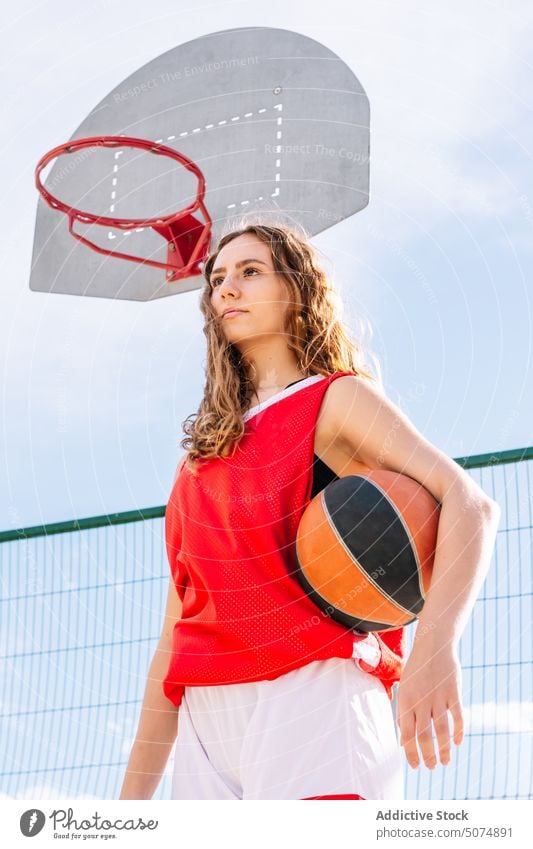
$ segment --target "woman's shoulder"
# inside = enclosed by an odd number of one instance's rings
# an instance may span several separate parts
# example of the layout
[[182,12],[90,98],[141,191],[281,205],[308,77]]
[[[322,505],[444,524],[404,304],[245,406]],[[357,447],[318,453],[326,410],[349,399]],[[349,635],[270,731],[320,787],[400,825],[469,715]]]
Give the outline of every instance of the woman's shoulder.
[[[342,432],[347,418],[353,421],[354,415],[349,414],[357,409],[357,417],[362,425],[364,401],[369,397],[375,397],[379,390],[374,381],[369,380],[366,376],[353,371],[342,370],[331,374],[328,379],[328,385],[325,390],[321,405],[318,422],[320,430],[331,444],[338,444],[338,448],[345,448]],[[372,422],[365,419],[364,427],[372,427]]]

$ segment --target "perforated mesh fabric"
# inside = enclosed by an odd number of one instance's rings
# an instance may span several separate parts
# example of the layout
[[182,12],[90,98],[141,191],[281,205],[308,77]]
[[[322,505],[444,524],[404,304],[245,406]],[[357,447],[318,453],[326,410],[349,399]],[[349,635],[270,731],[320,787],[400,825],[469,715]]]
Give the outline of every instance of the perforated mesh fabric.
[[[354,372],[344,371],[327,376],[315,375],[287,388],[245,414],[245,432],[232,457],[201,460],[196,477],[182,465],[168,502],[165,523],[166,544],[171,572],[184,607],[174,628],[172,654],[163,687],[166,697],[179,706],[184,687],[272,679],[312,661],[334,657],[351,658],[355,641],[365,639],[323,614],[306,594],[296,578],[295,540],[300,519],[310,499],[316,422],[323,397],[332,380]],[[403,629],[379,635],[388,647],[379,664],[369,672],[381,678],[391,699],[391,684],[400,677],[404,646]]]

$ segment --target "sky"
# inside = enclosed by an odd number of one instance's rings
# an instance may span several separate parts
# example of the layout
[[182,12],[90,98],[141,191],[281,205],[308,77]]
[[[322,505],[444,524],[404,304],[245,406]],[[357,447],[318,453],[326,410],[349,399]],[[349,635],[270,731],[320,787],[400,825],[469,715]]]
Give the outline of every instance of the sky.
[[[533,7],[525,0],[500,4],[486,0],[389,2],[330,0],[326,6],[313,0],[189,3],[177,0],[77,3],[20,1],[4,10],[1,34],[3,117],[2,287],[0,293],[0,361],[2,366],[0,530],[166,504],[181,449],[181,422],[198,407],[204,382],[205,350],[197,291],[147,304],[31,292],[29,282],[37,194],[32,173],[41,154],[67,138],[101,98],[139,67],[178,44],[224,28],[258,25],[291,29],[321,42],[348,63],[366,90],[371,105],[371,202],[361,213],[332,227],[313,239],[341,295],[347,321],[374,355],[386,391],[427,439],[453,458],[532,445],[531,281],[533,210],[531,159],[531,82]],[[497,702],[485,701],[495,716],[489,720],[472,706],[473,729],[507,723],[496,715]],[[531,704],[517,696],[513,711],[527,705],[526,725],[531,723]]]
[[67,138],[99,100],[137,68],[177,44],[219,29],[248,25],[283,27],[319,40],[349,64],[368,94],[371,110],[371,187],[368,207],[312,239],[342,297],[346,321],[373,356],[389,398],[401,407],[422,434],[451,457],[520,447],[532,443],[531,272],[533,201],[530,161],[532,8],[522,1],[501,5],[489,2],[329,2],[327,17],[319,3],[195,2],[73,4],[61,1],[15,4],[3,23],[4,181],[0,354],[2,383],[0,528],[5,529],[163,504],[169,493],[182,440],[181,422],[197,408],[202,393],[205,349],[197,291],[147,304],[30,292],[29,278],[37,195],[33,182],[34,165],[45,151]]

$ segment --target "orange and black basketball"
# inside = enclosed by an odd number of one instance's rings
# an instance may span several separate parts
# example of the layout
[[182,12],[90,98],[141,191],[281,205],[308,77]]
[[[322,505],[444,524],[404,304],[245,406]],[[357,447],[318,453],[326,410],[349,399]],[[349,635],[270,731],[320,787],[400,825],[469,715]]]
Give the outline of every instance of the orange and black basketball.
[[409,476],[386,470],[370,470],[365,468],[364,473],[350,474],[330,483],[309,503],[300,521],[296,539],[297,576],[303,588],[322,611],[350,629],[364,632],[392,630],[415,621],[422,610],[431,579],[436,544],[440,504],[423,486]]

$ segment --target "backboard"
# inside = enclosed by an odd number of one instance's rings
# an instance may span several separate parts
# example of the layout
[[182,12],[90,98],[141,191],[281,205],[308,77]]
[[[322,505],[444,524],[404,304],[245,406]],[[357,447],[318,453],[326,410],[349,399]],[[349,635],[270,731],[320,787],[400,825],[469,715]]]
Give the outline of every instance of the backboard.
[[[334,53],[315,40],[288,30],[257,27],[227,30],[207,35],[172,49],[137,70],[110,92],[82,122],[69,139],[111,135],[135,136],[174,148],[196,163],[206,179],[205,204],[213,222],[212,245],[229,227],[259,219],[302,225],[311,237],[367,206],[369,186],[369,104],[365,92],[350,68]],[[149,218],[188,206],[197,188],[193,176],[170,159],[132,148],[87,150],[57,158],[44,179],[45,186],[63,201],[102,216],[126,218]],[[163,270],[98,254],[69,235],[66,216],[38,199],[30,287],[33,291],[146,301],[197,289],[204,284],[200,275],[169,283]],[[166,255],[166,243],[147,227],[128,232],[92,224],[86,227],[87,236],[105,248],[157,259]]]

